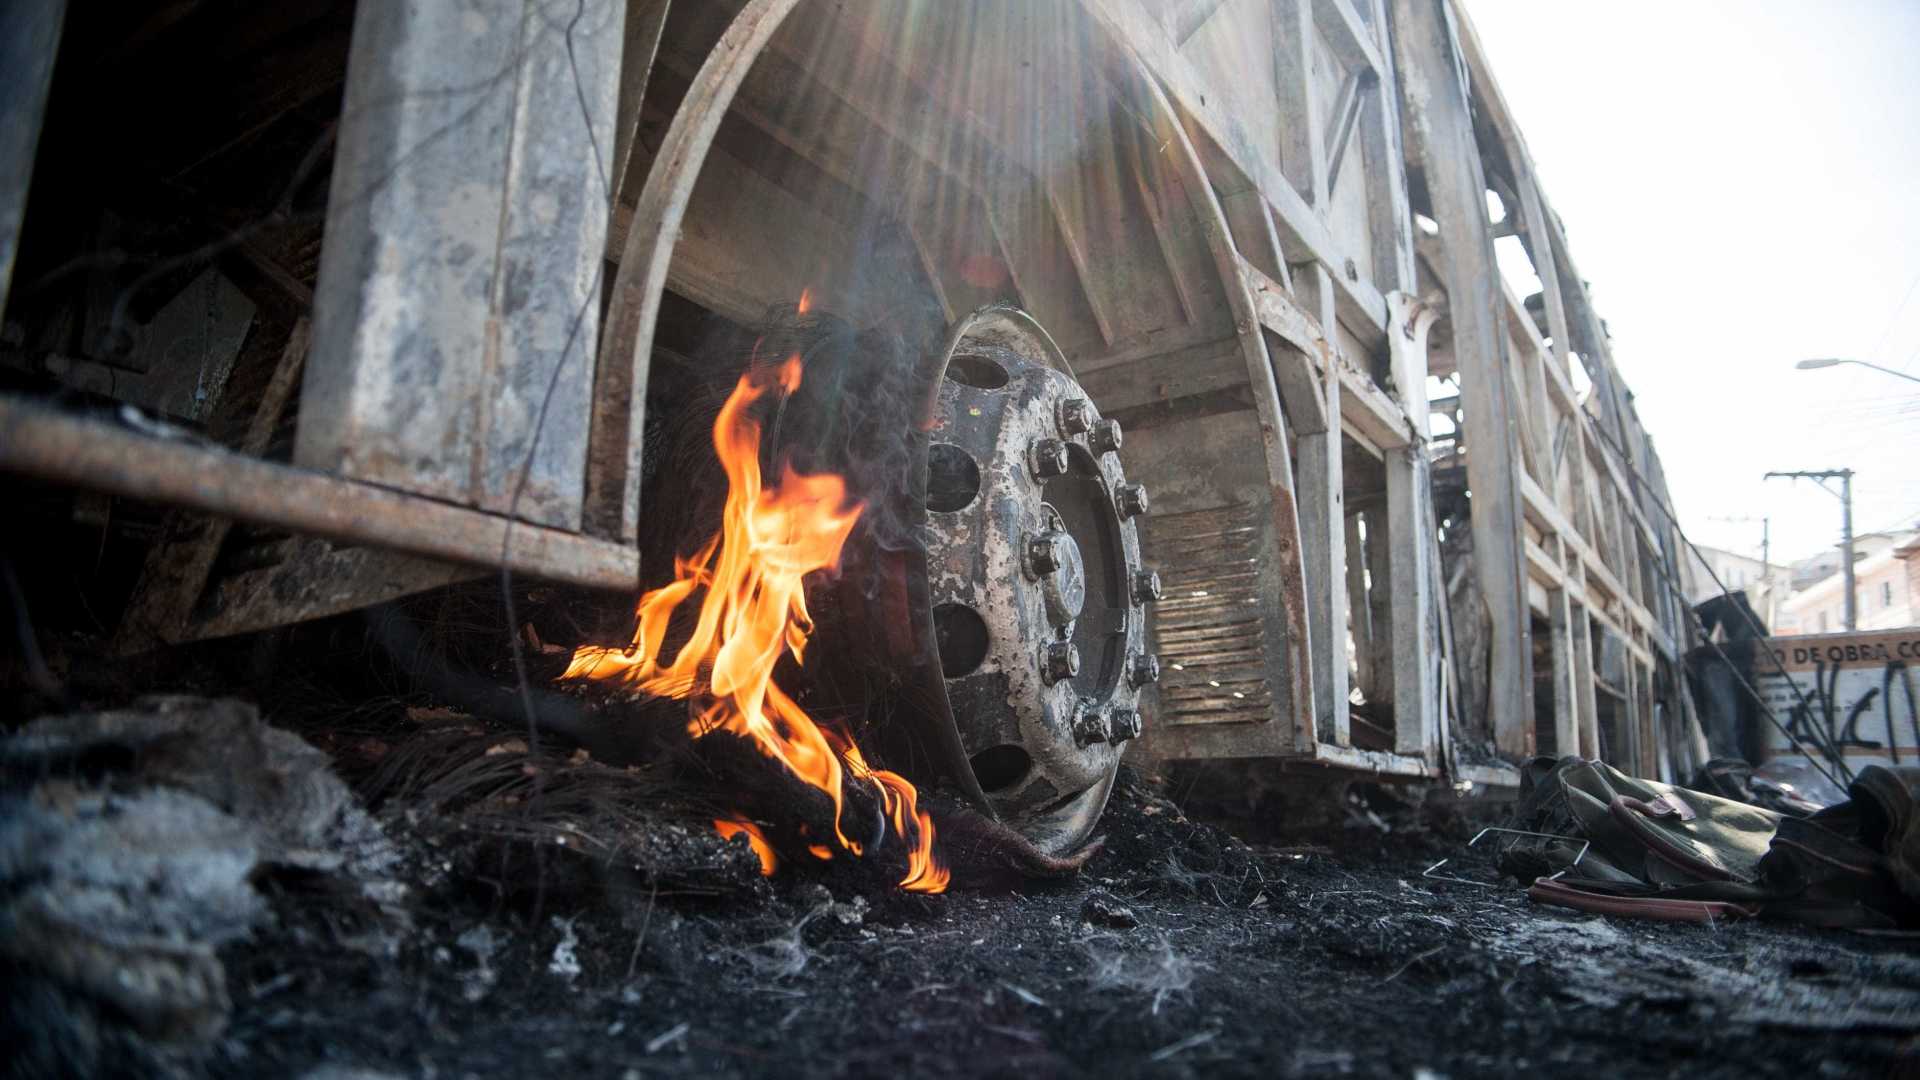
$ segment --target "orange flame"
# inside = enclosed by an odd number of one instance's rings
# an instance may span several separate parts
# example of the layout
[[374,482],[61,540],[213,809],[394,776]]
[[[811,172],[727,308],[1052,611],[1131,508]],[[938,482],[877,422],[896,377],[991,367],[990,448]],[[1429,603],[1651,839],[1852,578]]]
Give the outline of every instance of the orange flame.
[[[803,577],[834,566],[864,506],[848,502],[843,478],[833,474],[800,475],[787,466],[771,491],[763,488],[759,460],[760,426],[748,409],[772,388],[790,395],[801,383],[802,367],[797,353],[773,369],[757,368],[742,376],[714,423],[712,441],[730,483],[721,530],[688,559],[675,559],[676,580],[641,597],[634,643],[625,649],[590,646],[577,649],[563,678],[589,678],[619,682],[678,699],[698,698],[699,704],[687,730],[695,739],[720,729],[745,737],[803,781],[827,793],[834,807],[834,840],[857,857],[863,848],[841,829],[845,774],[872,782],[892,831],[911,847],[903,889],[933,893],[944,891],[951,875],[933,857],[934,823],[918,808],[913,784],[890,771],[871,769],[848,737],[820,727],[771,679],[783,651],[801,662],[813,624],[806,606]],[[668,620],[677,607],[699,590],[705,590],[692,636],[666,665],[658,660]],[[764,837],[744,822],[715,823],[724,835],[747,831],[770,874],[775,862]]]
[[778,866],[778,860],[770,844],[758,826],[747,820],[716,819],[713,824],[717,832],[726,840],[740,834],[746,835],[750,846],[758,858],[763,876],[772,876]]

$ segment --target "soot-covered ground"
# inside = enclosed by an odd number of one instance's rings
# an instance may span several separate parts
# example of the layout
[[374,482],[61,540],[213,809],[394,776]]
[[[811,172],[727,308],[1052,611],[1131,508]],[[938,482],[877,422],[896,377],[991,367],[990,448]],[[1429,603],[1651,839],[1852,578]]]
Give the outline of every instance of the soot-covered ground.
[[[219,1033],[185,1056],[99,1058],[97,1063],[225,1076],[710,1076],[1505,1075],[1542,1067],[1564,1075],[1834,1076],[1895,1074],[1919,1062],[1911,1036],[1920,1024],[1920,956],[1912,942],[1762,923],[1681,926],[1582,916],[1533,905],[1468,840],[1474,812],[1387,815],[1358,807],[1305,835],[1272,820],[1241,823],[1259,846],[1188,818],[1151,778],[1128,772],[1103,823],[1106,845],[1078,874],[917,896],[868,885],[829,864],[794,865],[765,880],[743,842],[719,843],[697,802],[561,746],[532,755],[522,741],[446,710],[411,709],[401,728],[337,725],[317,742],[392,845],[377,857],[284,857],[251,877],[269,909],[249,935],[218,948],[229,1006]],[[380,877],[378,889],[328,881],[352,873]],[[198,783],[173,752],[175,783]]]

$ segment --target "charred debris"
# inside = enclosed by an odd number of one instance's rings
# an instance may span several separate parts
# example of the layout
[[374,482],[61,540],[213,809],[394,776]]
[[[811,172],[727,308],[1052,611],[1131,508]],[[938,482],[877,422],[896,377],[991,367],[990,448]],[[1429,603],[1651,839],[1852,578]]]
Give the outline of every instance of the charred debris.
[[1812,1064],[1843,1073],[1883,1071],[1902,1059],[1919,993],[1913,956],[1883,940],[1764,921],[1687,924],[1558,915],[1523,898],[1456,808],[1415,813],[1406,790],[1315,791],[1316,825],[1277,830],[1274,800],[1298,805],[1301,784],[1278,785],[1244,840],[1186,816],[1157,783],[1124,769],[1102,826],[1104,843],[1074,874],[1035,876],[949,849],[961,888],[933,898],[884,887],[843,859],[766,878],[747,843],[715,835],[713,788],[663,769],[614,767],[556,737],[530,748],[522,732],[441,707],[283,699],[272,727],[234,700],[174,698],[36,721],[6,741],[6,1023],[16,1074],[356,1075],[509,1074],[560,1068],[618,1075],[1033,1071],[1049,1074],[1478,1074],[1534,1063],[1586,1064],[1619,1074],[1800,1075]]

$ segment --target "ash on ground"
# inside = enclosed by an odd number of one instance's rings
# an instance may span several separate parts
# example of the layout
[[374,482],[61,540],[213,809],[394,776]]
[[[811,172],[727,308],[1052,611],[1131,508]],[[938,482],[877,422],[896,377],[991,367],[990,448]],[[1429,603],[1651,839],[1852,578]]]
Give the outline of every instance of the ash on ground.
[[1126,772],[1102,825],[1106,846],[1076,875],[926,896],[855,888],[829,864],[795,865],[768,881],[744,841],[721,842],[700,797],[646,771],[605,766],[577,747],[539,745],[449,710],[403,708],[346,736],[304,730],[322,749],[260,722],[244,704],[173,700],[128,711],[43,721],[4,743],[7,819],[0,826],[0,900],[11,1069],[21,1075],[104,1073],[234,1076],[1319,1075],[1476,1076],[1541,1067],[1600,1075],[1788,1076],[1881,1074],[1914,1067],[1920,1015],[1920,955],[1911,941],[1758,922],[1692,926],[1585,917],[1534,906],[1467,841],[1469,813],[1416,813],[1385,791],[1318,791],[1313,805],[1341,809],[1293,829],[1268,816],[1236,824],[1256,845],[1186,816],[1156,780]]

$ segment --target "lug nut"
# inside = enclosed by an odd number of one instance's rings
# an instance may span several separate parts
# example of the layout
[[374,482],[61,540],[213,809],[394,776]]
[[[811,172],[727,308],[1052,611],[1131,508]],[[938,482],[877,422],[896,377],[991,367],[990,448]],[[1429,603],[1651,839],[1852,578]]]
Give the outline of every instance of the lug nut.
[[1035,576],[1043,576],[1051,574],[1058,570],[1062,564],[1061,549],[1057,534],[1053,532],[1047,532],[1029,540],[1027,550],[1028,563]]
[[1093,424],[1090,403],[1086,399],[1074,398],[1062,402],[1057,408],[1057,422],[1063,434],[1068,437],[1088,431]]
[[1150,653],[1135,655],[1129,664],[1129,681],[1135,688],[1157,682],[1160,678],[1161,668],[1157,655]]
[[1138,711],[1130,709],[1115,709],[1110,715],[1110,741],[1116,744],[1138,737],[1142,731],[1142,722]]
[[1136,484],[1123,484],[1115,489],[1115,502],[1119,515],[1124,519],[1128,519],[1146,514],[1150,506],[1147,492],[1143,486]]
[[1080,655],[1077,649],[1072,643],[1055,641],[1047,644],[1043,659],[1042,672],[1044,681],[1050,685],[1078,675],[1080,668]]
[[1091,699],[1083,699],[1077,708],[1072,725],[1073,735],[1077,745],[1083,747],[1096,743],[1108,742],[1114,738],[1114,730],[1111,726],[1108,718]]
[[1089,445],[1096,454],[1116,453],[1121,449],[1123,440],[1121,426],[1116,420],[1103,419],[1092,426],[1088,436]]
[[1049,437],[1042,437],[1034,441],[1031,450],[1034,472],[1040,479],[1064,475],[1068,471],[1069,463],[1067,447],[1062,440]]
[[1133,580],[1133,591],[1135,603],[1144,604],[1160,601],[1163,594],[1161,580],[1156,570],[1145,569],[1134,572]]

